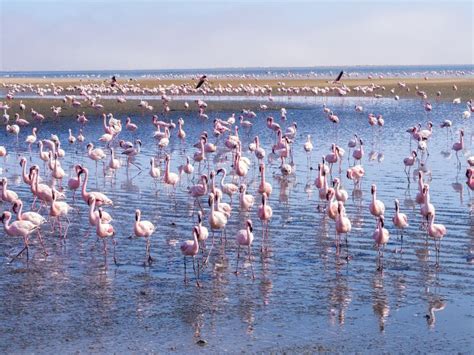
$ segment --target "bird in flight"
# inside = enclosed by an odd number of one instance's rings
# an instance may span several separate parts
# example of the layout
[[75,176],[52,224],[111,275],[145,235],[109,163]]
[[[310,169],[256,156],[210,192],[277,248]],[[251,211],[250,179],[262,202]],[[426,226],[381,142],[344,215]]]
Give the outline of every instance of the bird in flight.
[[208,76],[204,75],[199,79],[198,85],[197,83],[196,88],[197,89],[202,86],[207,79],[207,77]]
[[339,82],[342,77],[344,73],[342,70],[334,81],[334,83]]

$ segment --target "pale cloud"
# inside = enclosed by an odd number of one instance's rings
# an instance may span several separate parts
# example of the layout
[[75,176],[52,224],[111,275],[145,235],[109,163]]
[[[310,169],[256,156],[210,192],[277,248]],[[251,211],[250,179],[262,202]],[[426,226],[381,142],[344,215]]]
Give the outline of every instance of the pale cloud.
[[0,36],[1,48],[0,70],[56,70],[137,69],[284,66],[415,64],[468,64],[473,62],[472,2],[362,2],[354,1],[332,2],[210,2],[187,1],[169,2],[137,1],[25,1],[1,0],[0,14],[1,30]]

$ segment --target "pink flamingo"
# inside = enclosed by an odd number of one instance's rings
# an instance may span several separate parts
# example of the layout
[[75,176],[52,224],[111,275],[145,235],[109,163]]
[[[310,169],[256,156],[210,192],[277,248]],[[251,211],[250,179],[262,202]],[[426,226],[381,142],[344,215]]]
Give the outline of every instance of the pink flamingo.
[[349,258],[348,247],[348,240],[347,236],[351,231],[351,224],[350,219],[346,216],[345,212],[345,208],[343,202],[339,201],[337,205],[336,228],[336,254],[339,255],[340,234],[344,234],[345,238],[347,254],[347,259]]
[[75,165],[74,167],[74,171],[75,175],[71,177],[68,181],[68,188],[73,191],[73,201],[75,201],[75,197],[76,191],[80,186],[81,182],[80,177],[80,171],[81,173],[80,165]]
[[248,258],[251,268],[252,274],[252,278],[255,278],[251,257],[251,246],[254,239],[253,230],[253,226],[252,222],[249,218],[246,222],[246,228],[239,230],[236,236],[236,240],[238,247],[237,263],[236,268],[235,275],[239,274],[238,269],[240,254],[240,248],[246,246],[248,249]]
[[394,223],[395,227],[401,231],[401,245],[400,252],[402,252],[403,248],[403,230],[409,226],[408,221],[407,215],[403,213],[400,212],[399,200],[395,198],[395,214],[392,219],[393,223]]
[[198,264],[198,270],[196,274],[195,258],[199,251],[199,243],[198,238],[199,234],[199,230],[196,226],[193,229],[193,240],[187,240],[182,243],[180,247],[182,253],[184,258],[184,282],[187,283],[186,270],[186,257],[191,256],[193,259],[193,268],[196,280],[196,286],[201,288],[199,281],[199,261]]
[[381,271],[382,269],[383,271],[383,255],[385,247],[389,240],[389,234],[388,230],[384,228],[384,216],[382,215],[378,217],[377,221],[377,225],[375,230],[373,234],[373,238],[377,246],[378,252],[378,260],[377,264],[378,264],[377,270]]
[[259,167],[259,169],[261,177],[260,183],[258,188],[258,192],[261,194],[265,194],[264,193],[269,197],[272,192],[272,185],[269,183],[265,181],[265,166],[264,164],[260,164]]
[[107,243],[106,238],[112,238],[113,244],[113,259],[115,264],[117,264],[115,252],[116,241],[114,240],[115,231],[112,225],[104,222],[103,223],[102,208],[98,208],[99,216],[98,222],[96,226],[96,233],[99,238],[103,240],[104,262],[107,267]]
[[86,190],[89,176],[89,171],[88,169],[81,166],[79,168],[79,174],[80,176],[83,172],[84,174],[84,179],[82,183],[82,190],[81,192],[83,200],[87,203],[87,200],[88,202],[90,196],[94,196],[96,201],[96,205],[99,207],[105,205],[113,205],[113,203],[111,199],[107,197],[104,193],[93,191],[95,192],[89,192]]
[[57,197],[54,188],[52,191],[52,199],[50,209],[50,214],[49,212],[50,217],[55,217],[56,221],[59,226],[59,232],[61,237],[62,225],[60,219],[61,215],[65,217],[67,221],[67,225],[64,233],[63,238],[67,238],[67,232],[70,225],[70,220],[68,216],[69,211],[72,209],[70,205],[63,201],[57,201]]
[[430,237],[434,239],[435,243],[436,255],[436,266],[439,266],[439,261],[440,247],[441,239],[446,235],[447,231],[446,227],[442,224],[436,224],[434,223],[435,217],[435,213],[434,213],[429,212],[428,215],[429,222],[428,227],[428,234]]
[[175,189],[178,182],[179,182],[179,178],[178,174],[171,172],[170,171],[170,156],[167,154],[165,157],[165,172],[163,178],[164,183],[171,186]]
[[5,177],[1,179],[0,184],[1,189],[0,193],[1,200],[5,202],[14,203],[17,199],[18,201],[18,195],[16,192],[7,189],[8,181]]
[[384,215],[385,210],[385,206],[382,201],[376,199],[376,192],[377,188],[375,184],[372,184],[371,189],[372,198],[371,202],[369,206],[370,213],[376,218],[381,216]]
[[141,220],[141,212],[138,208],[135,212],[135,216],[134,231],[136,237],[145,238],[146,242],[146,252],[145,263],[151,264],[153,260],[150,253],[150,238],[156,229],[154,225],[149,221],[145,221]]
[[240,195],[239,200],[240,210],[243,212],[249,212],[250,210],[253,206],[255,202],[255,199],[253,195],[249,194],[246,193],[247,186],[245,184],[241,184],[239,188]]
[[10,263],[22,254],[26,249],[27,259],[27,263],[29,260],[29,255],[28,251],[29,247],[29,236],[34,232],[39,230],[39,226],[34,224],[29,221],[16,221],[10,224],[12,216],[9,211],[5,211],[0,218],[0,220],[4,225],[4,229],[7,235],[14,237],[19,237],[23,238],[24,243],[24,247],[15,257],[10,260]]
[[[408,182],[410,182],[410,177],[409,179],[411,168],[415,163],[417,158],[417,154],[416,151],[412,151],[411,155],[408,157],[404,158],[403,162],[405,166],[405,172],[407,176]],[[408,167],[408,172],[407,170]]]
[[262,242],[261,251],[263,252],[265,241],[265,236],[268,240],[269,227],[269,223],[273,213],[272,207],[267,204],[267,194],[264,192],[262,195],[262,203],[259,207],[257,212],[258,216],[262,223]]
[[459,167],[461,164],[461,163],[459,159],[458,152],[463,150],[464,148],[464,130],[461,129],[460,132],[460,137],[459,142],[455,142],[452,147],[452,149],[456,152],[456,156],[458,163]]

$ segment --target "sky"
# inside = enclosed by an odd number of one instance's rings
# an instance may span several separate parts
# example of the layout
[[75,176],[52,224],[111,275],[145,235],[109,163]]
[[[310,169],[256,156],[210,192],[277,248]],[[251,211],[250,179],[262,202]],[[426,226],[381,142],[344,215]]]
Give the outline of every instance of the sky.
[[0,0],[0,71],[63,70],[223,68],[236,67],[262,67],[364,65],[408,65],[473,64],[473,1],[355,1],[257,1],[253,0],[221,1],[81,0]]

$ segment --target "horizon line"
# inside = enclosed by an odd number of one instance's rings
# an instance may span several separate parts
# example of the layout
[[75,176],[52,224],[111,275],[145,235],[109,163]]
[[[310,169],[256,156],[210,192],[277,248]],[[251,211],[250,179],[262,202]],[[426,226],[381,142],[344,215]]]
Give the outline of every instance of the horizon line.
[[424,67],[449,66],[455,67],[468,66],[472,66],[474,69],[474,64],[470,63],[460,64],[454,64],[445,63],[441,64],[378,64],[374,65],[368,64],[361,64],[353,65],[349,64],[343,65],[328,65],[306,66],[241,66],[229,67],[185,68],[164,68],[156,69],[146,68],[142,69],[138,68],[132,69],[75,69],[57,69],[51,70],[45,69],[23,70],[0,70],[0,73],[18,73],[35,72],[39,73],[44,72],[82,72],[119,71],[169,71],[192,70],[198,71],[211,70],[227,70],[244,69],[248,70],[253,69],[272,69],[276,70],[283,69],[303,69],[336,68],[353,67],[351,68],[366,67],[370,68],[393,67],[415,67],[419,66]]

